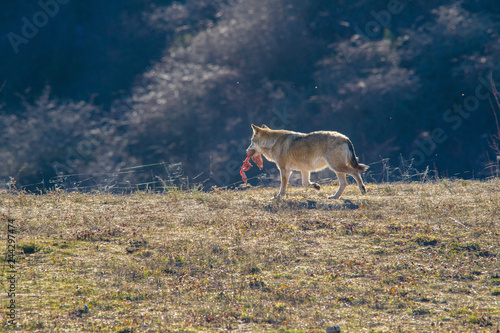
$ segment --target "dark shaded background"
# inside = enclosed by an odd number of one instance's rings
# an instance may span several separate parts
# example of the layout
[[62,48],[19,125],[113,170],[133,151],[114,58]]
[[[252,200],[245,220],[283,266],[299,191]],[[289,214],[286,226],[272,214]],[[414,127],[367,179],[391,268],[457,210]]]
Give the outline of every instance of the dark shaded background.
[[[362,161],[376,168],[380,161],[407,170],[425,170],[427,165],[441,176],[488,177],[497,173],[497,150],[493,149],[499,133],[490,97],[489,74],[500,81],[500,8],[494,0],[444,1],[244,0],[189,0],[183,1],[151,0],[65,1],[47,0],[37,1],[17,0],[0,3],[0,102],[0,180],[5,184],[33,187],[50,186],[58,176],[70,175],[75,184],[91,177],[96,182],[126,168],[138,165],[182,163],[182,175],[209,185],[224,186],[241,180],[238,172],[251,132],[250,123],[305,132],[316,130],[336,130],[350,136]],[[123,172],[120,182],[155,182],[172,170]],[[26,22],[39,24],[34,33],[15,49],[12,42],[13,34],[23,39]],[[43,21],[45,6],[53,11]]]

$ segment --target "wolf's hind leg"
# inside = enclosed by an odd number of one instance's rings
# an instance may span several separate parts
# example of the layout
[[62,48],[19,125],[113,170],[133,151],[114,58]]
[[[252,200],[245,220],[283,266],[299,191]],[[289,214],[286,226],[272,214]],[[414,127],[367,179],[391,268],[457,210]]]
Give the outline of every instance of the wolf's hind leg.
[[362,194],[366,194],[367,191],[362,179],[357,170],[353,169],[353,170],[348,173],[355,179],[355,180]]
[[328,197],[330,199],[338,199],[342,194],[345,189],[347,184],[346,175],[345,173],[335,172],[339,181],[339,187],[336,193],[332,196]]

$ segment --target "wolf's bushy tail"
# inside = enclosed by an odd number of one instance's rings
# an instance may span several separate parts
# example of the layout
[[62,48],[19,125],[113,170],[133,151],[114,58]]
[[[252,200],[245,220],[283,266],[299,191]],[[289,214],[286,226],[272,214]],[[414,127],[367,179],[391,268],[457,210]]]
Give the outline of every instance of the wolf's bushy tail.
[[369,166],[358,162],[358,160],[355,153],[354,148],[350,140],[348,139],[347,141],[348,147],[350,151],[350,157],[349,164],[355,169],[361,172],[362,172],[366,171],[369,167]]

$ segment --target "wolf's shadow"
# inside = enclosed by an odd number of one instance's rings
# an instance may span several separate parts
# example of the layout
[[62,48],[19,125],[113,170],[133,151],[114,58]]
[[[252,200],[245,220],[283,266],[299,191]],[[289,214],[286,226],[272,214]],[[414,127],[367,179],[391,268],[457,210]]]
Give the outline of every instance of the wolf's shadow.
[[284,200],[276,201],[269,204],[264,207],[264,210],[274,213],[285,210],[301,210],[305,209],[310,210],[323,210],[327,211],[338,210],[354,210],[359,209],[359,204],[354,203],[350,200],[346,199],[335,200],[335,202],[327,203],[310,200],[304,201],[288,200]]

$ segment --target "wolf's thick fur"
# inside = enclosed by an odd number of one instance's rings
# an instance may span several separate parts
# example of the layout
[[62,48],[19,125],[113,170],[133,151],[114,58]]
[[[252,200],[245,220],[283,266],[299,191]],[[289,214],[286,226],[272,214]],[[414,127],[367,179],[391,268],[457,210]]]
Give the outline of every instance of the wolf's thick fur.
[[268,160],[276,163],[281,175],[281,187],[276,199],[285,195],[288,182],[292,170],[300,171],[302,176],[302,185],[320,190],[320,185],[310,182],[310,172],[321,170],[328,167],[335,172],[339,180],[339,189],[331,198],[338,199],[342,194],[347,184],[346,174],[351,175],[355,179],[362,194],[367,192],[359,173],[367,170],[368,166],[358,162],[352,143],[345,135],[331,131],[319,131],[306,134],[284,130],[273,130],[265,126],[259,127],[252,124],[253,134],[247,153],[254,150],[253,156],[264,155]]

